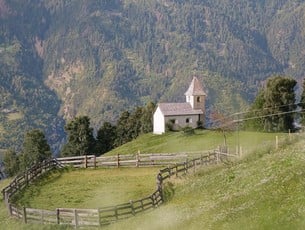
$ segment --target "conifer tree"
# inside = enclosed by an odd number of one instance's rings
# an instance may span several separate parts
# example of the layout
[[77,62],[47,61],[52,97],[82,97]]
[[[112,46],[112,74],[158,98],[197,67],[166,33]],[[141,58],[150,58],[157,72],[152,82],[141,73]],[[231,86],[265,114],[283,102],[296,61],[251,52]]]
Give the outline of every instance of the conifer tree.
[[64,146],[62,150],[61,155],[66,156],[76,156],[92,154],[94,150],[95,140],[93,136],[93,130],[90,126],[90,120],[88,116],[79,116],[70,121],[66,126],[65,124],[65,131],[67,132],[68,136],[68,141]]
[[8,176],[10,177],[16,175],[19,171],[19,163],[17,154],[14,150],[10,149],[5,152],[3,160],[4,168],[4,173]]
[[115,126],[108,122],[104,122],[103,126],[98,130],[97,134],[95,150],[96,154],[98,154],[99,155],[107,152],[114,148],[114,143],[116,139],[116,126]]
[[51,157],[52,155],[50,147],[43,132],[41,130],[35,129],[26,133],[25,135],[22,152],[20,156],[20,166],[23,171],[27,168],[31,167],[32,165]]

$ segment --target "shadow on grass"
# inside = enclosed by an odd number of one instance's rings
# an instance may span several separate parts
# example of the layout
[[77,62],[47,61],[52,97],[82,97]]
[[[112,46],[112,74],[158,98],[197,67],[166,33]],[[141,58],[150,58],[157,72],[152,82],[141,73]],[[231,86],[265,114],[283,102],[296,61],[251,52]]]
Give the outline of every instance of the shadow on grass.
[[57,169],[53,169],[47,172],[39,177],[33,181],[27,186],[20,190],[20,191],[13,195],[11,199],[12,203],[22,206],[30,207],[30,205],[27,198],[29,196],[39,196],[40,194],[42,185],[48,184],[53,182],[61,178],[62,174],[73,170],[73,168],[69,167],[64,167],[66,168]]
[[172,200],[175,194],[174,184],[171,182],[166,182],[164,185],[163,190],[163,194],[164,202],[168,202]]

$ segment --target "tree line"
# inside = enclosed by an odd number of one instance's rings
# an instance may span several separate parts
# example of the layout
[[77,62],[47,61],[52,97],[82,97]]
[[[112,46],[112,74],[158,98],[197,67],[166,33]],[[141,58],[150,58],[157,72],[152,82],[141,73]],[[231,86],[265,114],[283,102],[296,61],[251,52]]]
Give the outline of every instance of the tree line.
[[[102,126],[97,131],[95,136],[94,131],[90,124],[90,118],[87,116],[80,116],[76,117],[67,123],[64,128],[67,135],[67,143],[61,148],[60,156],[72,156],[89,155],[93,154],[99,156],[107,152],[136,138],[141,134],[152,132],[153,126],[153,113],[156,105],[150,101],[146,106],[141,107],[137,107],[132,111],[126,111],[122,112],[115,125],[105,121]],[[12,176],[24,171],[34,164],[52,156],[51,148],[46,139],[44,132],[38,129],[34,129],[25,134],[22,151],[18,153],[14,150],[10,149],[5,152],[3,161],[5,173],[8,176]]]

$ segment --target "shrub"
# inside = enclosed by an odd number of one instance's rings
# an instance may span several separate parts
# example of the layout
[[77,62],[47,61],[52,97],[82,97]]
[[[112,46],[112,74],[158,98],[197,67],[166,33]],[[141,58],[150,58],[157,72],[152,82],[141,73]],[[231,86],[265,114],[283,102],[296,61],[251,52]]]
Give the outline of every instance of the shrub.
[[182,129],[182,130],[185,135],[193,135],[195,133],[193,128],[188,126],[187,126]]

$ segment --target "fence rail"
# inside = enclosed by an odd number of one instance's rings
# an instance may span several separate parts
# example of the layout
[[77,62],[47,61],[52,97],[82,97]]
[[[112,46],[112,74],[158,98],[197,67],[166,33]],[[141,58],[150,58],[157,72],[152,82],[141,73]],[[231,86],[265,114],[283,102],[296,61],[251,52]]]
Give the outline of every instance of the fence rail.
[[66,166],[71,166],[77,168],[86,168],[109,167],[135,167],[160,166],[171,165],[185,161],[190,158],[196,156],[208,155],[210,152],[195,152],[190,154],[188,153],[170,154],[172,153],[156,154],[142,154],[122,155],[118,154],[114,156],[106,156],[108,157],[103,156],[97,157],[94,155],[90,155],[70,157],[57,158],[57,160],[61,165]]
[[[52,159],[47,160],[35,165],[24,173],[18,176],[6,187],[2,191],[5,202],[10,216],[21,219],[26,223],[55,224],[74,226],[76,228],[84,226],[91,227],[107,225],[113,222],[131,217],[141,212],[158,207],[164,202],[163,195],[163,182],[173,176],[178,176],[182,174],[186,174],[192,168],[194,172],[198,166],[206,165],[219,162],[220,151],[212,151],[207,153],[198,155],[190,160],[190,154],[145,154],[121,155],[106,157],[96,157],[93,155]],[[61,168],[65,166],[71,166],[75,168],[118,167],[137,167],[158,166],[160,165],[166,165],[168,166],[160,170],[156,178],[157,184],[157,189],[151,195],[141,199],[113,206],[96,209],[81,209],[59,208],[53,211],[23,207],[18,207],[11,203],[11,197],[16,193],[43,174],[55,168]]]

